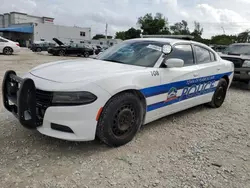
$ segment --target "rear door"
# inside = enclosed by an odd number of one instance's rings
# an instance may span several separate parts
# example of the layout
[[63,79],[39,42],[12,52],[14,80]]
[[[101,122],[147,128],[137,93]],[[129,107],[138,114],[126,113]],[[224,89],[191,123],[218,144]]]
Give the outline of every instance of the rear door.
[[72,55],[78,54],[77,53],[77,51],[76,44],[70,44],[67,48],[67,52],[65,53]]
[[[206,97],[208,97],[204,100],[211,101],[213,94],[218,83],[221,77],[222,77],[227,74],[231,74],[232,73],[227,73],[223,70],[224,66],[225,66],[223,62],[218,59],[217,58],[213,51],[208,48],[205,46],[194,44],[193,47],[196,59],[196,64],[198,67],[198,73],[197,71],[198,76],[202,78],[202,82],[212,83],[210,90],[206,90],[207,92]],[[208,89],[207,87],[203,89]]]

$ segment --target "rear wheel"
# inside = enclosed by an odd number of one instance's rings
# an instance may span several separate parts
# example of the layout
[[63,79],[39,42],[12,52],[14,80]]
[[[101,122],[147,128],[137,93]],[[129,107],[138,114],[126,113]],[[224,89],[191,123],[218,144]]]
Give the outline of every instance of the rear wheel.
[[228,84],[227,82],[223,77],[219,82],[217,87],[214,93],[212,100],[209,104],[210,106],[214,108],[218,108],[223,104],[226,97],[227,90]]
[[89,52],[84,52],[84,57],[87,58],[89,57]]
[[97,135],[101,141],[110,146],[117,147],[126,144],[132,140],[141,126],[143,119],[143,108],[140,99],[132,93],[123,93],[113,97],[109,101],[105,106],[99,119],[97,127]]
[[6,55],[12,55],[13,53],[13,49],[10,47],[5,47],[3,50],[3,54]]
[[43,50],[41,48],[37,48],[36,50],[37,52],[41,52]]
[[65,56],[65,51],[64,50],[60,50],[58,53],[59,56]]

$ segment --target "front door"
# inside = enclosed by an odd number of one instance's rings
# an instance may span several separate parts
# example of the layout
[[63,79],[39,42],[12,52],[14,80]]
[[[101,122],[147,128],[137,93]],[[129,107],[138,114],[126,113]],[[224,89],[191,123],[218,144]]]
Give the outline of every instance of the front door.
[[67,49],[67,54],[72,55],[76,55],[77,53],[77,44],[70,44],[70,45]]
[[[213,88],[214,82],[210,82],[208,77],[204,77],[200,72],[200,66],[195,64],[195,58],[192,46],[188,44],[179,44],[174,46],[173,51],[168,55],[167,59],[174,58],[178,58],[184,61],[184,67],[168,68],[159,68],[161,79],[161,92],[158,96],[159,102],[151,106],[151,108],[158,111],[158,117],[162,117],[166,115],[174,113],[200,104],[204,101],[204,97],[206,93],[211,88]],[[206,75],[211,75],[211,73],[207,71]]]

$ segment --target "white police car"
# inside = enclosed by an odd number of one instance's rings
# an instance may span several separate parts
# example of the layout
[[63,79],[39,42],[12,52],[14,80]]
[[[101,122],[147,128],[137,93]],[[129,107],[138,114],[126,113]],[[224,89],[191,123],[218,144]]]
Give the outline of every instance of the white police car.
[[111,146],[119,146],[127,143],[132,140],[142,124],[146,124],[167,115],[198,105],[207,103],[216,108],[222,105],[232,80],[234,67],[232,63],[222,59],[208,46],[189,40],[153,37],[155,38],[143,38],[128,40],[112,47],[101,54],[95,59],[83,59],[60,61],[41,65],[33,69],[21,78],[13,71],[6,71],[3,83],[3,99],[5,108],[13,113],[25,127],[36,129],[42,134],[61,139],[73,141],[86,141],[93,140],[97,136],[104,142]]

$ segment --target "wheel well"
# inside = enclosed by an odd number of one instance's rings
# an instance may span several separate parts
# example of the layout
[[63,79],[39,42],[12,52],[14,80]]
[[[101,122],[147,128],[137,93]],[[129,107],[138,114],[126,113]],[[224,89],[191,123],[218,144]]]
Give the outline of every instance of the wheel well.
[[12,50],[12,47],[8,46],[3,47],[6,48],[11,48]]
[[228,76],[224,75],[226,76],[221,77],[224,78],[227,82],[228,87],[229,85],[229,80]]
[[125,90],[115,94],[116,95],[114,95],[111,97],[124,93],[131,93],[138,97],[140,100],[143,106],[144,113],[143,116],[143,124],[145,119],[146,109],[147,105],[145,96],[138,90],[134,89],[128,89],[130,90]]
[[7,48],[8,48],[12,49],[13,52],[13,49],[13,48],[9,46],[5,46],[3,49],[3,50]]

